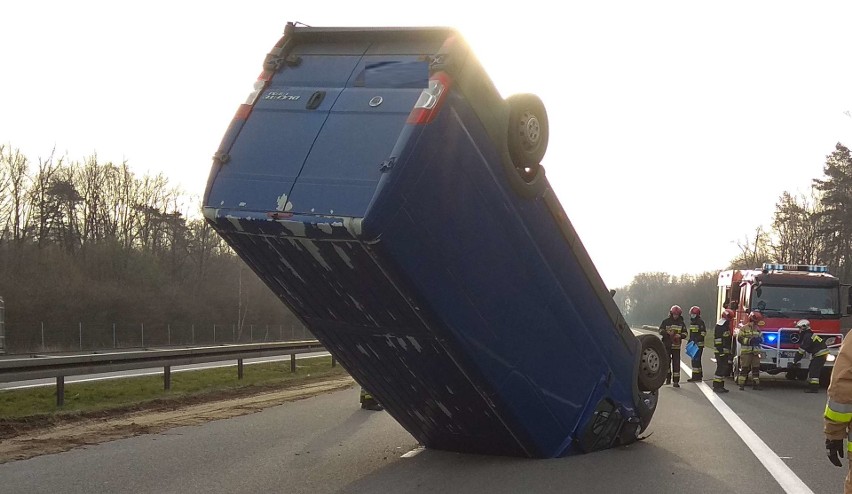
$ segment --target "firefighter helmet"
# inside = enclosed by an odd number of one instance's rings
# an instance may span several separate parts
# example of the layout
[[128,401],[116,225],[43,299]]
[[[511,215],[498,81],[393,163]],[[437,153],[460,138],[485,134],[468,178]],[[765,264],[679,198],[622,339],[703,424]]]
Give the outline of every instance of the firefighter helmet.
[[722,318],[723,318],[727,320],[731,320],[734,318],[735,314],[734,310],[729,309],[725,309],[722,313]]
[[750,313],[748,318],[750,322],[755,322],[753,323],[759,324],[763,322],[764,318],[763,314],[760,312],[755,310]]
[[692,306],[689,311],[691,319],[701,315],[701,311],[700,307],[696,306]]
[[674,315],[675,316],[680,316],[682,315],[682,311],[681,307],[677,305],[673,305],[670,309],[670,314]]
[[809,331],[812,329],[811,328],[809,320],[805,319],[800,319],[802,320],[797,321],[795,325],[800,331]]

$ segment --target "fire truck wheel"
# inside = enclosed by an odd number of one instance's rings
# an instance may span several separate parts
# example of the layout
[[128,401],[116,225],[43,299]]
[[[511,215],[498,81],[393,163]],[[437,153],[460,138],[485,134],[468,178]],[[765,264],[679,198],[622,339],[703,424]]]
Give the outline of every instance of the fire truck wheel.
[[638,335],[641,346],[640,366],[638,377],[638,383],[640,391],[653,391],[659,389],[663,384],[666,378],[667,370],[670,366],[670,361],[662,341],[657,335],[648,334]]
[[797,371],[795,370],[790,370],[785,373],[785,375],[786,379],[792,381],[797,379]]

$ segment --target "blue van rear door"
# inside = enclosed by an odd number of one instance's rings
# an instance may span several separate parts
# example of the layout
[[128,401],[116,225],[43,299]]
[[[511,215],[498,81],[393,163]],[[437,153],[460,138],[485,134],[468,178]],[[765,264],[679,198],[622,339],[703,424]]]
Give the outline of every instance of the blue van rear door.
[[421,55],[402,54],[367,54],[359,62],[350,80],[335,102],[294,186],[290,198],[295,212],[340,216],[363,217],[378,185],[382,165],[389,160],[409,115],[422,91],[428,84],[428,64]]
[[291,190],[334,104],[359,62],[368,45],[363,42],[360,46],[349,44],[344,52],[331,55],[324,53],[335,49],[317,50],[315,45],[296,46],[293,53],[300,63],[285,67],[275,75],[259,98],[229,153],[230,160],[219,172],[211,189],[208,204],[213,207],[268,211],[289,209],[288,199]]

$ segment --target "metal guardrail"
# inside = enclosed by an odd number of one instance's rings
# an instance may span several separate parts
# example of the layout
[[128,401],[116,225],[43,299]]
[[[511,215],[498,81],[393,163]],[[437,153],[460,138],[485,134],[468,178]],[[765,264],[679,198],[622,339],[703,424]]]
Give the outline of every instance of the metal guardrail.
[[[172,366],[232,360],[237,360],[238,380],[243,378],[243,360],[247,358],[258,358],[271,356],[290,355],[290,372],[296,372],[296,362],[295,358],[297,354],[321,351],[326,350],[316,339],[307,341],[230,345],[205,347],[81,354],[62,356],[39,356],[23,358],[8,358],[0,359],[0,382],[22,381],[55,377],[57,384],[57,406],[64,405],[64,380],[66,376],[91,374],[140,369],[164,367],[164,389],[170,389],[170,378]],[[332,356],[332,367],[336,363]]]

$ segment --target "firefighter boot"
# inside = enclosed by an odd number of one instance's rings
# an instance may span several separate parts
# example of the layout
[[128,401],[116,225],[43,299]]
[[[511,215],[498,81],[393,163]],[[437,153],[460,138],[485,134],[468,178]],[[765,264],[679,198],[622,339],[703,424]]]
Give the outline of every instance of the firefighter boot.
[[752,389],[755,390],[760,390],[762,389],[760,384],[759,381],[755,381]]
[[806,389],[803,391],[806,393],[817,393],[818,391],[819,385],[818,381],[817,383],[810,383],[810,381],[807,385]]
[[724,381],[714,379],[712,388],[715,393],[727,393],[729,390],[724,387]]

